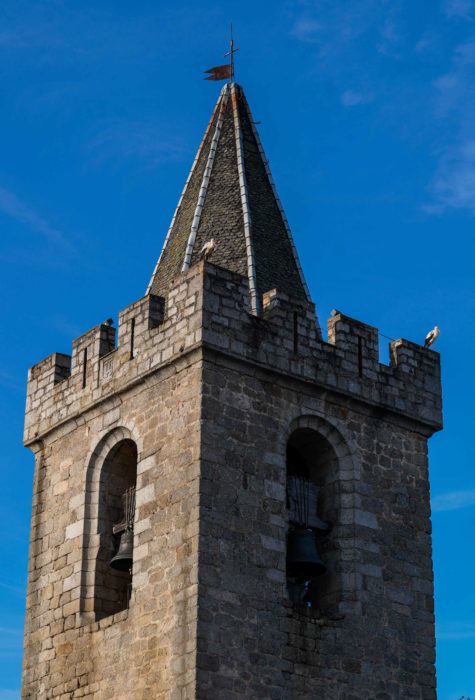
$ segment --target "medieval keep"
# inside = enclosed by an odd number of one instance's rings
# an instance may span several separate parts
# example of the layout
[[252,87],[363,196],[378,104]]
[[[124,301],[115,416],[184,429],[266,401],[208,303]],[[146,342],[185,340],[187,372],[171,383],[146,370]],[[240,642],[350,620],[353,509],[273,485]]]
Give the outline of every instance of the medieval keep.
[[328,342],[322,337],[297,254],[242,87],[231,81],[223,88],[192,167],[145,296],[120,312],[117,333],[111,324],[100,324],[72,342],[72,356],[55,353],[33,367],[29,374],[24,442],[36,457],[22,699],[167,700],[430,700],[435,698],[433,587],[427,439],[442,426],[439,354],[403,339],[390,343],[390,366],[378,362],[378,330],[335,311],[328,323]]

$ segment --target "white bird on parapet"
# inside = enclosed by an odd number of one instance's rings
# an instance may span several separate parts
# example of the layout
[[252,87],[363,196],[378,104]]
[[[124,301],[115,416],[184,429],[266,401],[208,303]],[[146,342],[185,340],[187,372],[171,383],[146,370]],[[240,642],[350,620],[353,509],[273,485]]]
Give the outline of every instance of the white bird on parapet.
[[435,326],[432,330],[427,333],[425,340],[424,347],[428,348],[429,347],[433,345],[440,333],[440,330],[438,326]]
[[200,252],[200,259],[204,259],[207,260],[216,247],[215,239],[213,238],[212,238],[204,244]]

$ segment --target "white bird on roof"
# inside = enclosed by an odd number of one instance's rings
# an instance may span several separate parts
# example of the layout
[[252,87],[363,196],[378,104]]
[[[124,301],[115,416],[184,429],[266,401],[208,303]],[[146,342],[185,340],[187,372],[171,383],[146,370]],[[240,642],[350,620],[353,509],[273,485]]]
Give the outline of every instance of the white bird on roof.
[[216,247],[215,239],[213,238],[212,238],[204,244],[200,252],[200,259],[205,259],[206,261]]
[[428,348],[429,347],[435,342],[440,333],[440,330],[438,326],[435,326],[432,330],[427,333],[425,340],[424,347]]

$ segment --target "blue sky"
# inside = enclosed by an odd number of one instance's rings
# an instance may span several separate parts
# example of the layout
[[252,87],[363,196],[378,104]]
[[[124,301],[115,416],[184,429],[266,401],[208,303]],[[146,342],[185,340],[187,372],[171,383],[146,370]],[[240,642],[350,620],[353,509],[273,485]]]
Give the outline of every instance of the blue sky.
[[[437,345],[443,362],[445,429],[430,442],[438,644],[439,700],[457,700],[462,695],[475,696],[475,611],[473,539],[475,520],[475,476],[472,466],[473,404],[475,173],[475,3],[471,0],[283,0],[180,3],[70,0],[1,0],[0,9],[0,240],[2,339],[0,346],[0,436],[3,444],[0,482],[4,526],[0,538],[0,700],[19,699],[22,630],[33,460],[21,444],[27,368],[55,350],[69,353],[72,339],[144,294],[182,187],[220,87],[202,80],[202,70],[221,62],[231,19],[241,50],[237,57],[237,79],[245,87],[300,254],[304,270],[323,325],[332,307],[378,327],[384,335],[420,341],[436,322],[443,330]],[[386,340],[382,337],[382,358],[387,357]]]

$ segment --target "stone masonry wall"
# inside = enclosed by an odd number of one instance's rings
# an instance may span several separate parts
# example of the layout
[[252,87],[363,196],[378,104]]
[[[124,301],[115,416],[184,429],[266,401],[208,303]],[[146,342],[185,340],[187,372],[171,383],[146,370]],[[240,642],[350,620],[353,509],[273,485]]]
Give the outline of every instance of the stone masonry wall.
[[[349,400],[338,400],[323,391],[265,371],[254,371],[220,354],[206,357],[204,376],[201,525],[200,530],[198,652],[198,698],[236,698],[355,700],[434,699],[435,695],[433,591],[426,439],[406,420],[375,417],[367,407],[354,407]],[[330,612],[297,609],[286,594],[285,560],[287,524],[285,497],[286,471],[286,440],[295,427],[313,428],[328,439],[338,454],[340,471],[340,521],[334,523],[340,544],[340,605]]]
[[[122,699],[171,698],[193,697],[196,630],[200,400],[197,391],[201,377],[200,358],[196,354],[158,373],[150,380],[84,414],[80,426],[73,421],[50,433],[38,449],[32,527],[23,685],[23,698],[31,700],[78,698]],[[84,548],[84,532],[95,532],[96,522],[84,520],[88,466],[97,444],[104,438],[110,446],[125,437],[134,439],[139,449],[132,600],[129,610],[93,623],[91,593],[86,599],[87,552]]]
[[[103,324],[74,342],[72,363],[65,355],[53,355],[30,370],[25,437],[36,457],[24,655],[23,699],[80,698],[143,700],[151,697],[181,699],[194,697],[197,576],[201,356],[195,334],[202,285],[196,271],[178,285],[168,299],[166,319],[164,301],[152,295],[126,308],[119,316],[119,347],[113,349],[113,329]],[[124,438],[135,440],[138,449],[136,522],[135,527],[133,589],[130,609],[95,623],[92,602],[94,573],[86,546],[98,528],[87,503],[98,495],[87,491],[92,469],[99,469],[108,449]],[[87,360],[84,372],[84,351],[87,347]]]
[[[94,698],[191,700],[195,698],[334,698],[434,698],[432,586],[426,438],[441,426],[440,372],[438,354],[403,340],[391,343],[391,366],[379,364],[377,330],[338,313],[330,319],[328,344],[317,337],[314,310],[271,289],[264,297],[264,317],[250,316],[246,279],[203,262],[176,278],[167,299],[148,295],[119,314],[118,345],[114,345],[114,329],[103,323],[74,341],[72,358],[56,353],[30,369],[24,442],[36,453],[35,487],[26,624],[23,698]],[[311,619],[291,606],[285,594],[285,445],[292,425],[311,419],[335,446],[341,471],[341,602],[331,619]],[[101,450],[127,436],[138,446],[137,513],[135,531],[133,594],[129,610],[96,623],[91,610],[91,562],[84,549],[96,524],[87,507],[89,470],[99,468]]]
[[[313,312],[274,290],[264,296],[264,319],[250,317],[238,299],[247,294],[241,280],[219,270],[209,270],[204,301],[203,336],[205,351],[202,445],[202,492],[200,530],[197,697],[351,700],[416,698],[427,700],[435,698],[433,588],[427,438],[442,425],[439,355],[402,339],[390,344],[390,367],[378,363],[378,330],[337,313],[329,320],[329,343],[322,342],[315,331]],[[340,548],[339,575],[341,594],[337,610],[315,612],[296,608],[287,598],[285,579],[287,518],[285,498],[287,440],[294,428],[308,426],[329,440],[337,456],[340,470],[339,522],[334,523]]]

